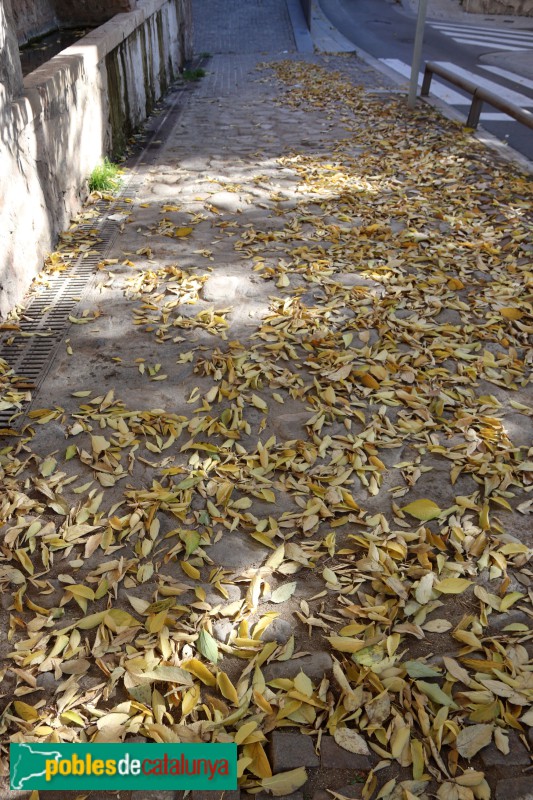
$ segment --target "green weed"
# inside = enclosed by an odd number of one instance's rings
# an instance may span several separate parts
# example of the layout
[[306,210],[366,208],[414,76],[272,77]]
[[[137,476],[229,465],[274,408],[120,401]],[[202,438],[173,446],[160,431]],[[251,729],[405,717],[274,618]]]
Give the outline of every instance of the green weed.
[[96,166],[91,173],[88,180],[90,192],[99,191],[115,191],[120,187],[121,181],[119,167],[105,158],[102,163]]
[[183,71],[181,78],[186,81],[196,81],[205,76],[207,72],[202,68],[198,68],[194,69],[188,69]]

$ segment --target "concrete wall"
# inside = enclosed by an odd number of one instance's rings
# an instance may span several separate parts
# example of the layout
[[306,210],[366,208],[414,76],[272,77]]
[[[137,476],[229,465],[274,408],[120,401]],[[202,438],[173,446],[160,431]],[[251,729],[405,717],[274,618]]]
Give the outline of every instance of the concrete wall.
[[137,7],[137,0],[53,0],[57,16],[61,24],[66,26],[89,25],[98,25],[108,20],[114,15],[118,13],[123,13],[135,10]]
[[56,11],[52,0],[11,0],[16,33],[18,41],[21,45],[34,37],[39,36],[57,27]]
[[184,60],[192,56],[191,0],[138,0],[136,11],[118,15],[27,76],[23,83],[17,64],[15,28],[8,0],[3,0],[0,6],[0,200],[0,317],[4,316],[21,298],[40,269],[47,254],[53,249],[58,233],[67,227],[72,216],[80,207],[86,193],[86,178],[104,155],[118,152],[129,132],[143,120],[177,73]]
[[465,11],[472,13],[497,14],[508,15],[529,16],[533,16],[533,0],[462,0]]
[[22,44],[33,38],[49,32],[59,26],[71,27],[99,25],[107,21],[116,14],[136,10],[138,0],[11,0],[12,10],[18,42]]

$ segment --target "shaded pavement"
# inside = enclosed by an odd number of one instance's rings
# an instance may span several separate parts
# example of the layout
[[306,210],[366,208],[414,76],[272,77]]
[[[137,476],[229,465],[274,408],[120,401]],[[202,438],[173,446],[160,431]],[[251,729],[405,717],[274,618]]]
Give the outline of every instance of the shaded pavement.
[[[530,184],[451,123],[424,106],[411,115],[383,77],[354,57],[297,54],[285,3],[197,3],[197,53],[210,52],[206,76],[182,97],[180,112],[138,160],[123,194],[109,209],[116,236],[101,259],[19,435],[5,435],[1,453],[2,613],[2,741],[238,741],[241,791],[327,800],[326,789],[351,798],[526,798],[532,790],[528,733],[532,723],[530,522],[532,473]],[[96,244],[99,235],[73,225],[52,263],[56,271]],[[3,405],[24,402],[25,382],[4,371]],[[92,792],[94,798],[176,798],[178,792]],[[75,794],[40,793],[50,800]],[[79,222],[93,219],[90,204]]]

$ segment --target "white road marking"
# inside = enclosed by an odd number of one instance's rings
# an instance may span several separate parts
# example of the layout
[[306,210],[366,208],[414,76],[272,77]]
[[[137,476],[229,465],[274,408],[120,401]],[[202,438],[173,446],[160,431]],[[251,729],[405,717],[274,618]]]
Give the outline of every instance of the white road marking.
[[479,65],[483,69],[489,71],[506,79],[522,86],[525,88],[533,89],[533,81],[523,76],[496,66],[488,65]]
[[435,23],[429,23],[431,27],[444,35],[448,36],[458,43],[475,45],[484,47],[489,45],[496,49],[514,51],[533,49],[533,31],[529,30],[516,31],[494,28],[478,27],[449,23]]
[[431,22],[430,26],[446,33],[453,33],[491,37],[494,36],[502,38],[508,38],[529,41],[533,41],[533,30],[521,30],[523,31],[483,27],[482,28],[473,26],[448,24]]
[[504,99],[522,108],[526,108],[533,107],[533,99],[488,79],[473,73],[450,62],[435,62],[439,65],[444,67],[457,75],[472,81],[479,86],[488,90],[496,94],[502,99]]
[[[433,77],[431,85],[430,93],[452,106],[470,106],[471,102],[471,96],[465,96],[450,88]],[[411,66],[401,60],[381,58],[380,61],[407,78],[409,78],[411,73]],[[480,117],[481,121],[515,122],[515,120],[503,113],[497,112],[482,112]],[[423,74],[419,72],[419,83],[423,78]],[[472,80],[476,81],[477,75],[471,75]],[[460,110],[466,114],[465,108]],[[500,89],[499,84],[494,84],[494,87],[498,86]]]
[[490,47],[491,50],[501,50],[511,52],[527,51],[530,47],[499,43],[491,41],[483,41],[476,39],[469,39],[456,37],[452,37],[455,42],[463,44],[470,44],[485,48]]

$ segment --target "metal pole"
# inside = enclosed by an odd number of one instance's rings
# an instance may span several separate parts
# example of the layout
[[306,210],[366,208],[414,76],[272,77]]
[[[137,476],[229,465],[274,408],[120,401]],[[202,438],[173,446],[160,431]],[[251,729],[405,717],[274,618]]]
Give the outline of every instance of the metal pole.
[[408,101],[408,108],[415,108],[418,86],[418,78],[420,69],[422,50],[427,4],[427,0],[419,0],[417,24],[416,29],[414,42],[413,53]]

